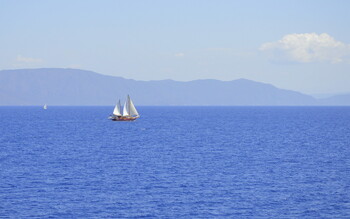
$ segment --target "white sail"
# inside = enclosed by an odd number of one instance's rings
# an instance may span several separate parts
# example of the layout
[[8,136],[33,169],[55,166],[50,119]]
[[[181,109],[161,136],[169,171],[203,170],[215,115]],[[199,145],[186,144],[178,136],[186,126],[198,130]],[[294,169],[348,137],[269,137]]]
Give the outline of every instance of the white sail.
[[138,118],[140,117],[140,116],[134,104],[129,95],[128,95],[123,107],[123,108],[121,107],[120,100],[118,102],[114,109],[113,114],[114,115],[109,116],[109,119],[115,121],[133,121]]
[[128,105],[128,101],[126,101],[123,108],[123,116],[129,116],[129,112],[128,108],[130,108],[126,105]]
[[114,109],[113,114],[113,115],[120,116],[121,116],[121,108],[120,99]]
[[45,109],[46,111],[47,107],[47,105],[46,103],[43,107],[43,109]]
[[136,109],[130,97],[128,95],[128,105],[129,115],[131,116],[135,116],[139,117],[139,114]]

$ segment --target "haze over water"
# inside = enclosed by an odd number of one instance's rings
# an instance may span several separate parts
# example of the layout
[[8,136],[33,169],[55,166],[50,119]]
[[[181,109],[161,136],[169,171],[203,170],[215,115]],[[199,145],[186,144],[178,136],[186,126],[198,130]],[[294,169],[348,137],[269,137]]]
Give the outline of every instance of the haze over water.
[[192,218],[254,218],[258,217],[275,218],[349,218],[350,206],[350,107],[138,107],[141,117],[136,122],[113,122],[106,119],[114,107],[49,107],[47,111],[37,107],[0,107],[0,217],[15,217],[19,218],[38,217],[79,218],[128,217]]

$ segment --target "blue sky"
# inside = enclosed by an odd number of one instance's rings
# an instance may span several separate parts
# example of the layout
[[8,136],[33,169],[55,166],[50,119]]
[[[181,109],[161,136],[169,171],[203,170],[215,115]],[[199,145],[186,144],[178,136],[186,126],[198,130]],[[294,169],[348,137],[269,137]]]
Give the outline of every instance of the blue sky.
[[342,0],[323,1],[319,0],[297,1],[278,0],[274,1],[215,1],[195,0],[158,1],[78,0],[70,1],[60,0],[54,1],[38,0],[32,1],[0,0],[0,69],[34,68],[45,67],[80,68],[105,74],[140,80],[153,80],[170,79],[184,81],[199,79],[209,79],[230,80],[244,78],[273,84],[277,87],[299,91],[310,94],[350,92],[350,1]]

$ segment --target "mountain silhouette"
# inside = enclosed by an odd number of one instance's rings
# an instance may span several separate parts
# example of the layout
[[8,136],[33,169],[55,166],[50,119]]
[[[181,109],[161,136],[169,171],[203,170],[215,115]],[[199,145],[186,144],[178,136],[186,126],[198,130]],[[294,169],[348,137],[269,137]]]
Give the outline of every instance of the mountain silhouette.
[[[227,105],[240,106],[263,106],[312,105],[327,105],[327,101],[320,102],[311,96],[298,92],[277,88],[272,85],[244,79],[240,79],[231,81],[207,80],[197,80],[186,82],[182,82],[170,80],[148,81],[140,81],[105,75],[100,74],[90,71],[75,69],[51,68],[43,68],[41,69],[28,69],[6,70],[0,71],[0,105],[41,105],[45,104],[52,105],[114,105],[118,99],[124,99],[127,94],[130,94],[136,105],[197,105],[201,106],[206,105],[212,105],[223,106]],[[337,105],[341,105],[338,100]]]

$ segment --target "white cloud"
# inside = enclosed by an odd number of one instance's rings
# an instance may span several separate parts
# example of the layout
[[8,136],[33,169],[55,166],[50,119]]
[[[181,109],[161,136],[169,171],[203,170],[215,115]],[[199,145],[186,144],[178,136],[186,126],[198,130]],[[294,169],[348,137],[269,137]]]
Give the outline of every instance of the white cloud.
[[22,55],[18,55],[16,60],[18,61],[16,62],[27,63],[39,63],[43,62],[43,60],[39,58],[37,58],[23,57]]
[[337,63],[345,61],[344,59],[349,58],[350,52],[350,46],[342,42],[336,40],[332,37],[326,33],[319,34],[313,33],[306,33],[302,34],[290,34],[286,35],[280,40],[276,42],[271,42],[265,43],[261,45],[260,50],[270,52],[273,59],[282,60],[292,61],[305,63],[314,62],[326,62]]
[[178,57],[182,57],[186,55],[183,53],[177,53],[173,56]]

